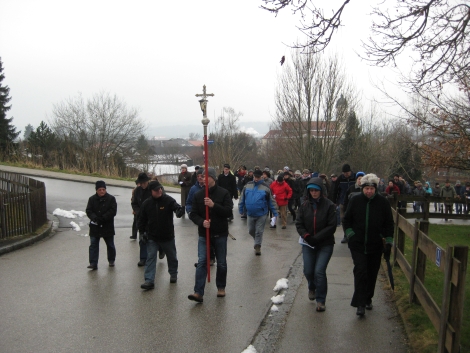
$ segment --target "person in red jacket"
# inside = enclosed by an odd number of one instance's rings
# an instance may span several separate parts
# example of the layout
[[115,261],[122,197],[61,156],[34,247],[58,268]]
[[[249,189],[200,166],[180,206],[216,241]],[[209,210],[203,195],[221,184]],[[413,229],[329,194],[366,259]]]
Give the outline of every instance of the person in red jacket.
[[390,180],[386,189],[385,190],[386,194],[389,195],[393,195],[391,194],[395,191],[399,194],[400,194],[400,190],[398,186],[391,180]]
[[[292,197],[292,188],[285,182],[283,178],[283,174],[280,174],[275,182],[271,183],[270,188],[272,192],[274,198],[279,208],[279,213],[281,217],[282,229],[286,229],[287,219],[287,207],[289,199]],[[276,225],[273,225],[269,228],[276,228]]]

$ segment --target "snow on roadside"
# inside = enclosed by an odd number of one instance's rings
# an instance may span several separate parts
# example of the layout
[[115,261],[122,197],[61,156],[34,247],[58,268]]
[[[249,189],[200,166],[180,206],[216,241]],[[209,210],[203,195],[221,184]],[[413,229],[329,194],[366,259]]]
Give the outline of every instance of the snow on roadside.
[[282,289],[288,289],[288,279],[284,278],[280,278],[276,283],[275,288],[274,286],[273,291],[278,291]]
[[81,231],[81,230],[80,226],[76,223],[72,221],[70,223],[72,227],[73,230],[79,232],[77,231]]
[[73,210],[69,211],[63,210],[59,208],[58,208],[53,211],[53,215],[60,216],[67,218],[77,218],[77,215],[80,219],[81,218],[86,216],[86,213],[82,211],[77,211]]
[[281,294],[283,295],[279,295],[271,297],[271,300],[273,304],[282,304],[284,300],[285,296],[285,294]]
[[245,350],[240,353],[257,353],[257,351],[253,345],[249,345]]

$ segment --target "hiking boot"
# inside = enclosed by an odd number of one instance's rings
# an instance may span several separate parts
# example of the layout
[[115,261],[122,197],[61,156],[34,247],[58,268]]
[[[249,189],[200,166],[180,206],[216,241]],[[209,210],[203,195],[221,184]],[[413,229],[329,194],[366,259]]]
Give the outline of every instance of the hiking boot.
[[241,219],[247,219],[247,215],[241,215]]
[[139,266],[137,267],[140,267],[145,266],[146,262],[146,260],[140,260],[137,265]]
[[255,255],[259,256],[260,254],[261,256],[261,245],[255,245],[254,247],[255,251]]
[[203,296],[197,293],[193,293],[195,294],[188,295],[188,299],[194,301],[199,302],[197,303],[202,303],[203,301]]
[[282,229],[286,229],[286,226],[282,226]]
[[373,304],[371,303],[367,304],[366,303],[365,309],[370,310],[374,309],[373,308]]
[[312,301],[316,299],[316,291],[314,290],[309,290],[308,293],[308,299]]
[[137,236],[135,236],[131,235],[130,238],[131,239],[135,240],[136,238],[137,240]]
[[226,293],[225,294],[225,289],[221,288],[218,288],[217,297],[225,297]]
[[177,275],[171,275],[170,278],[170,283],[176,283],[177,281]]
[[165,256],[165,252],[163,251],[159,251],[159,259],[163,259]]
[[110,261],[109,263],[109,267],[114,267],[115,266],[115,262],[114,261]]
[[365,308],[362,306],[358,306],[357,308],[356,315],[363,316],[365,315]]
[[344,236],[344,237],[341,241],[341,243],[348,243],[348,240],[346,236]]
[[87,268],[93,270],[97,270],[97,265],[95,264],[89,264],[91,265],[87,266]]
[[270,229],[276,229],[276,225],[272,225],[274,226],[270,226]]
[[316,311],[318,312],[322,312],[326,310],[325,304],[323,303],[318,302],[317,304]]
[[146,281],[145,283],[141,285],[141,288],[147,290],[154,289],[155,287],[154,283],[148,282]]

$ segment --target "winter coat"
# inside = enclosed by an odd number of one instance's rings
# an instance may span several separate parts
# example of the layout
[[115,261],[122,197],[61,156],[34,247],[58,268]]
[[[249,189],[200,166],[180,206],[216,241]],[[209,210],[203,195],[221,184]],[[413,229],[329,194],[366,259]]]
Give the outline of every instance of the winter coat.
[[[228,235],[228,218],[232,216],[233,203],[230,195],[227,190],[216,185],[215,185],[209,189],[209,197],[214,203],[213,207],[209,208],[210,230],[210,235]],[[204,205],[205,191],[205,187],[194,194],[192,208],[189,217],[198,227],[199,236],[206,236],[206,228],[203,227],[203,223],[206,218],[206,206]]]
[[426,194],[433,195],[433,192],[429,182],[426,182],[425,185],[424,189]]
[[337,204],[337,205],[342,204],[344,205],[344,203],[346,196],[347,191],[350,187],[355,185],[356,180],[355,175],[354,173],[351,173],[350,177],[347,178],[342,174],[338,177],[335,183],[335,192],[336,194],[333,200],[333,202]]
[[361,187],[355,184],[356,185],[351,186],[347,191],[344,202],[344,210],[346,210],[348,206],[349,202],[352,197],[356,195],[361,194]]
[[[447,187],[443,187],[441,190],[440,196],[445,198],[448,199],[452,199],[456,198],[457,195],[454,188],[451,186]],[[446,205],[451,205],[454,203],[452,202],[445,202]]]
[[[186,171],[187,172],[181,172],[178,177],[178,184],[182,187],[180,188],[185,188],[189,190],[189,188],[193,185],[191,179],[192,181],[192,176],[190,172]],[[182,184],[179,183],[182,182]]]
[[[315,247],[319,247],[327,245],[331,245],[335,244],[334,234],[337,228],[336,209],[336,205],[330,200],[323,196],[323,192],[318,200],[314,200],[309,192],[306,200],[302,203],[297,212],[296,225],[297,231],[303,238],[307,232],[311,236],[307,238],[309,244]],[[321,178],[312,178],[307,185],[310,184],[315,184],[321,187],[323,182],[322,182]]]
[[[86,209],[86,214],[91,221],[89,225],[90,229],[89,234],[90,237],[107,237],[115,235],[114,218],[117,213],[117,203],[115,197],[107,193],[102,198],[95,194],[89,198]],[[95,223],[97,224],[92,224],[91,222]]]
[[232,198],[233,197],[236,201],[238,198],[238,191],[237,187],[236,178],[230,171],[226,177],[224,173],[223,173],[218,176],[218,186],[222,187],[228,191]]
[[393,186],[392,187],[388,186],[387,187],[385,190],[385,193],[388,195],[392,195],[393,192],[397,192],[398,196],[400,194],[400,190],[397,185],[393,184]]
[[132,208],[134,212],[134,214],[138,216],[140,211],[141,206],[145,200],[151,197],[151,191],[147,185],[147,189],[143,189],[141,186],[137,186],[139,187],[136,187],[134,193],[131,203]]
[[385,238],[388,243],[392,243],[393,239],[394,225],[391,209],[389,202],[386,198],[377,193],[369,199],[362,193],[354,197],[349,201],[349,205],[344,215],[343,224],[345,230],[345,234],[348,239],[348,245],[351,250],[362,252],[365,254],[383,252],[383,239]]
[[271,193],[271,189],[261,179],[257,182],[253,181],[248,183],[244,188],[240,196],[240,200],[238,205],[240,214],[244,214],[244,209],[246,208],[247,215],[251,217],[260,217],[267,214],[269,210],[277,217],[278,213],[276,203],[275,203]]
[[278,181],[274,181],[270,186],[273,196],[278,206],[284,206],[288,205],[288,201],[292,196],[292,190],[290,186],[285,182],[284,181],[280,183]]
[[163,193],[161,197],[157,198],[151,197],[145,200],[141,208],[140,216],[138,222],[138,228],[141,233],[147,231],[148,238],[158,242],[164,242],[172,240],[175,236],[174,232],[173,213],[180,211],[181,207],[172,197]]
[[235,173],[235,175],[237,179],[237,186],[240,191],[243,188],[244,184],[244,182],[243,181],[246,174],[247,173],[246,170],[240,169]]
[[196,192],[205,187],[203,186],[201,186],[198,181],[197,183],[193,185],[189,191],[186,201],[185,205],[186,211],[189,214],[191,212],[194,195]]

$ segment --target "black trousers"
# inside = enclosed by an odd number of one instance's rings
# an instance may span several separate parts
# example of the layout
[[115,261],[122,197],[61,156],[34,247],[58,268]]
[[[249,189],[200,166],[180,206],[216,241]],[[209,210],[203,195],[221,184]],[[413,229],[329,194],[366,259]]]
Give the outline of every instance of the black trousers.
[[351,306],[355,307],[362,306],[366,306],[366,304],[370,304],[374,295],[375,288],[377,277],[381,262],[382,252],[366,254],[362,251],[357,251],[350,249],[354,265],[354,293],[351,302]]

